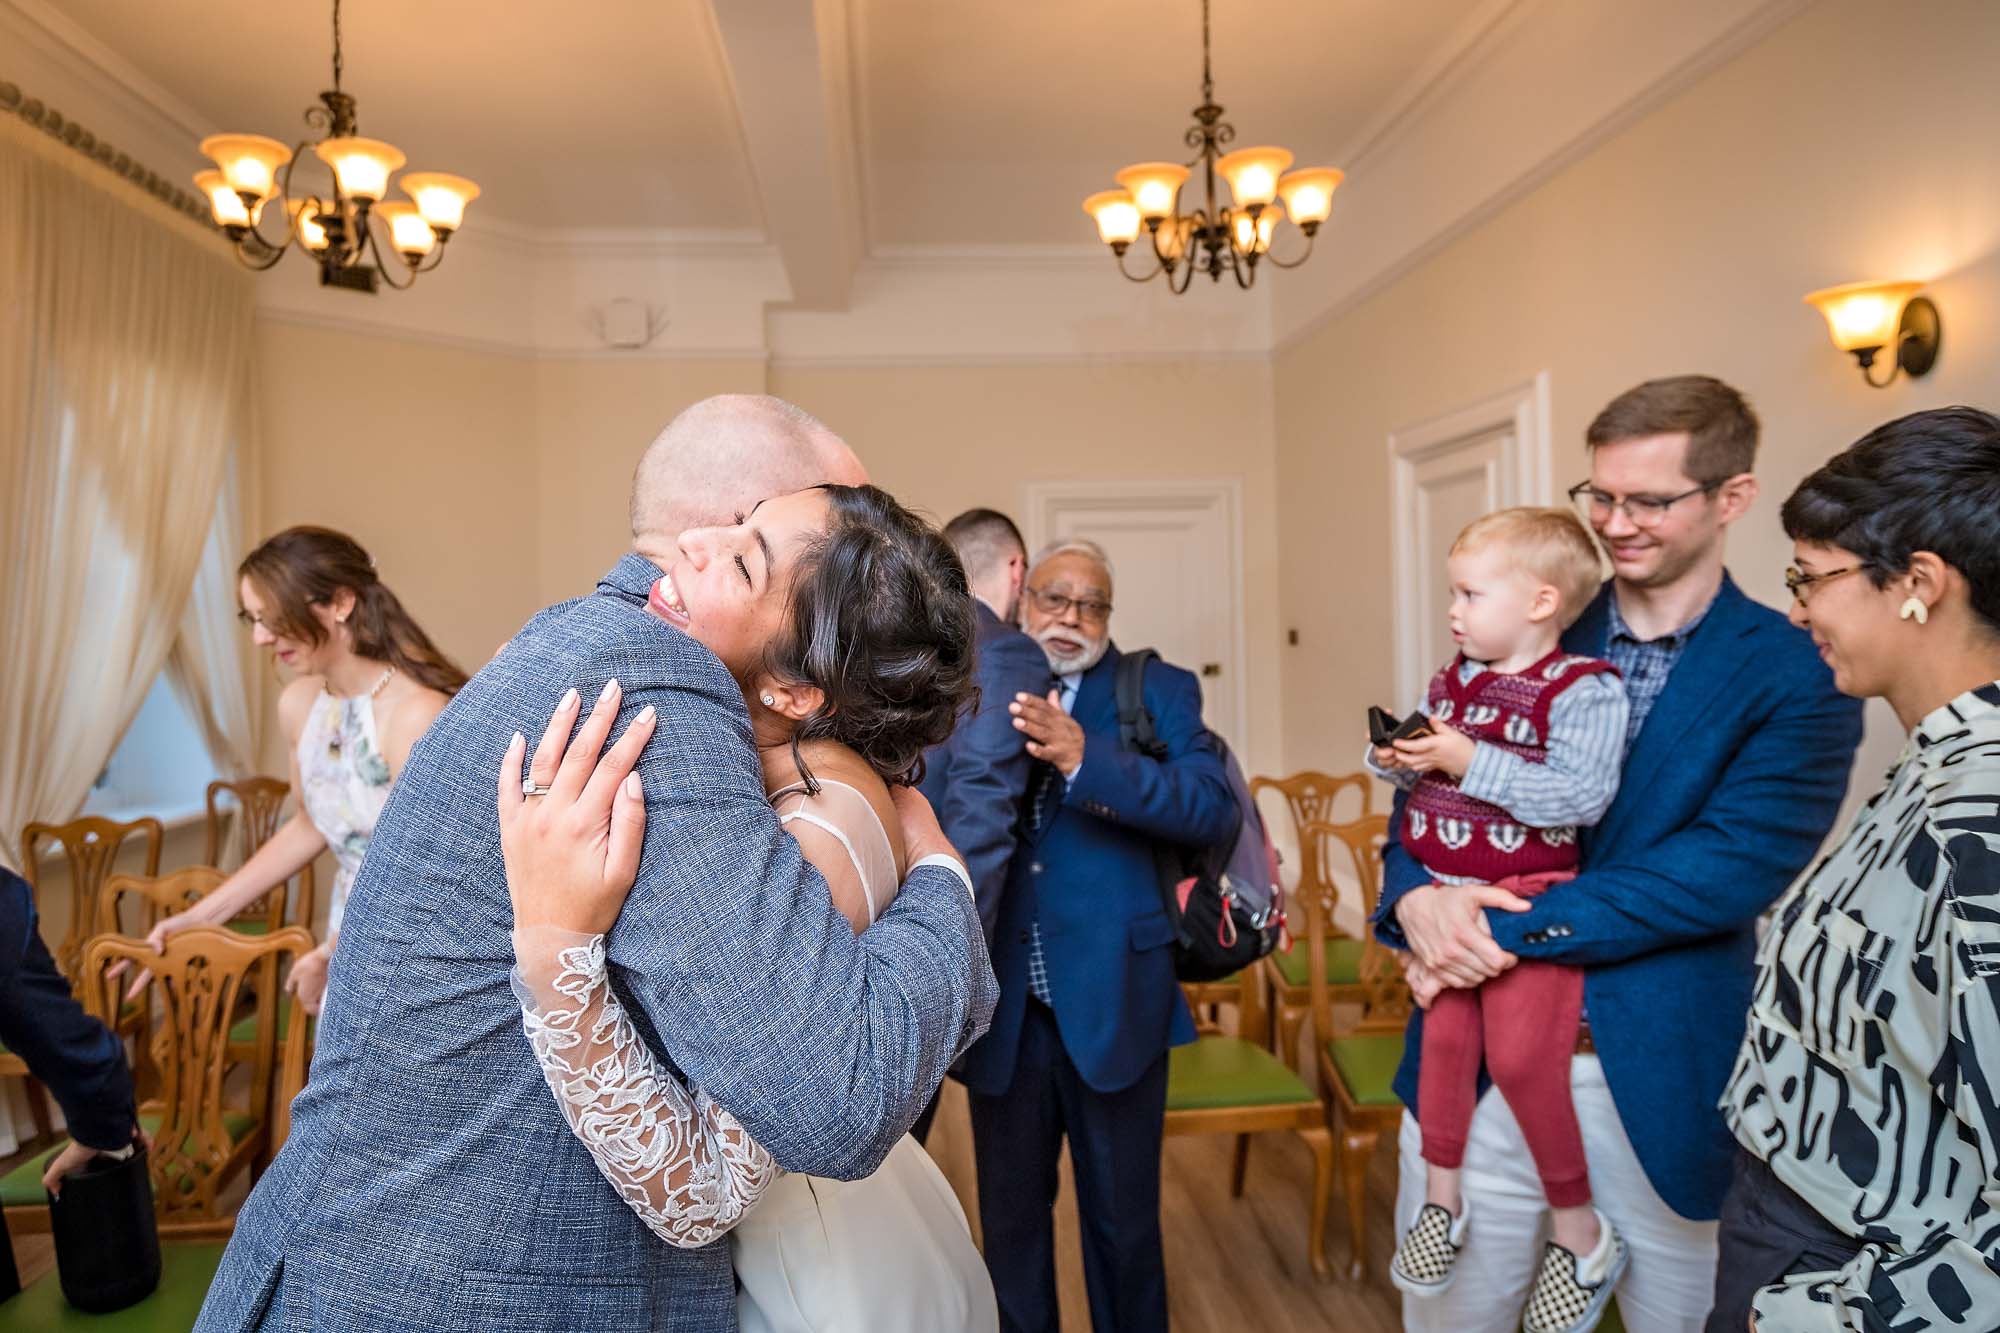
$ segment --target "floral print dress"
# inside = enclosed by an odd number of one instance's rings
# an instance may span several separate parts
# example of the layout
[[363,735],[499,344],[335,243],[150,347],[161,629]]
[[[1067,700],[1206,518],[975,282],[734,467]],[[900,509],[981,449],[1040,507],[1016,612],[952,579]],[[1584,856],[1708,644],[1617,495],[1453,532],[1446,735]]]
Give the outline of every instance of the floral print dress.
[[340,698],[323,691],[312,706],[299,740],[298,755],[302,802],[307,815],[326,840],[338,864],[329,902],[327,933],[330,938],[339,932],[346,900],[390,790],[392,774],[378,742],[371,697]]

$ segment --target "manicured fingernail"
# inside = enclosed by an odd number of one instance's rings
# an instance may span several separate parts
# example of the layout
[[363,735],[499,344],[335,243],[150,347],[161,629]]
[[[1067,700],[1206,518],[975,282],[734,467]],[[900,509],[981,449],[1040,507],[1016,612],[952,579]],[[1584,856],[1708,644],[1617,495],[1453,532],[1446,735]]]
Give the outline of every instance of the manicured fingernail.
[[521,749],[525,746],[525,739],[522,733],[517,731],[513,735],[508,748],[510,754]]
[[637,723],[651,724],[655,719],[656,715],[655,706],[647,705],[636,718]]
[[620,687],[615,677],[607,681],[600,694],[599,703],[608,701],[619,691]]
[[579,695],[575,687],[570,687],[559,702],[558,709],[565,709],[576,706],[579,701]]
[[638,774],[634,772],[627,775],[623,785],[627,795],[635,799],[640,799],[643,795],[642,785]]

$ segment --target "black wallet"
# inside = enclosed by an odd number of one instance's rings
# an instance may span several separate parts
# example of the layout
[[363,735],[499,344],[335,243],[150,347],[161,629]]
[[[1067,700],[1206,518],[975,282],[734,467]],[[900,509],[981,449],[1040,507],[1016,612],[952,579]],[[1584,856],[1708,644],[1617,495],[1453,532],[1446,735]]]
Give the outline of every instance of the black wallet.
[[1375,746],[1388,746],[1397,741],[1420,738],[1434,734],[1428,716],[1419,710],[1399,721],[1394,715],[1379,707],[1371,706],[1368,711],[1370,738]]

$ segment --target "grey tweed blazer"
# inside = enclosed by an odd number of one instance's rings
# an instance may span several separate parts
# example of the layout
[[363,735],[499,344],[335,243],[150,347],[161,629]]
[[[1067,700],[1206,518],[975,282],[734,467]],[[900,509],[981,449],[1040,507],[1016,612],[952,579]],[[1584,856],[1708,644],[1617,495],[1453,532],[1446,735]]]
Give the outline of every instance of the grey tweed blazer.
[[661,724],[642,762],[649,819],[639,880],[608,942],[614,981],[653,1048],[717,1097],[787,1169],[852,1180],[871,1173],[920,1112],[954,1057],[986,1029],[997,991],[972,899],[948,869],[920,869],[872,929],[857,939],[767,804],[738,685],[703,646],[643,610],[656,568],[628,554],[589,596],[543,610],[455,698],[413,752],[381,818],[345,915],[309,1085],[293,1105],[291,1137],[247,1201],[196,1328],[484,1332],[488,1330],[734,1329],[734,1283],[726,1244],[681,1251],[657,1240],[602,1179],[556,1108],[527,1042],[509,981],[511,914],[497,832],[494,790],[501,754],[514,730],[538,736],[561,693],[574,684],[587,702],[614,675],[625,687],[621,727],[648,702]]

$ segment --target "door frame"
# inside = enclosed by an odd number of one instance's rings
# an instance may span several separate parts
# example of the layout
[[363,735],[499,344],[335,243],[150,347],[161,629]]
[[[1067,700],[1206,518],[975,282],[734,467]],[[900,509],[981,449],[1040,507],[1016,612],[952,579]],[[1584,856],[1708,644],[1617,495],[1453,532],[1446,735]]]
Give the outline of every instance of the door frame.
[[[1223,586],[1229,598],[1229,637],[1234,679],[1229,686],[1239,735],[1226,738],[1239,753],[1247,752],[1251,723],[1248,706],[1248,674],[1242,481],[1238,478],[1168,479],[1028,482],[1022,486],[1030,560],[1053,538],[1057,515],[1067,506],[1140,511],[1171,509],[1220,511],[1225,529]],[[1195,673],[1199,679],[1200,664],[1175,663]],[[1204,695],[1211,685],[1203,682]]]
[[1400,709],[1420,692],[1437,664],[1418,662],[1420,638],[1416,538],[1413,510],[1416,466],[1499,429],[1509,431],[1511,439],[1504,453],[1516,504],[1548,505],[1551,501],[1550,376],[1545,369],[1529,380],[1435,417],[1391,431],[1387,439],[1391,480],[1392,556],[1394,567],[1394,650],[1397,696],[1389,706]]

